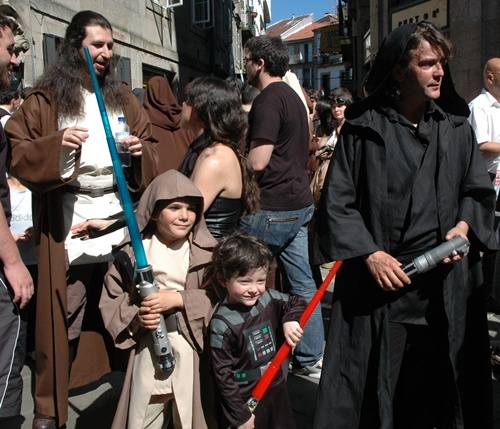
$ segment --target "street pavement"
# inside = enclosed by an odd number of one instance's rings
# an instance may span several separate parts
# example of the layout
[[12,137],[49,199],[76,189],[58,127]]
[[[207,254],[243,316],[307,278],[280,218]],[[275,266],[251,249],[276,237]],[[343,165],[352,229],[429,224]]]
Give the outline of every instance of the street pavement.
[[[119,372],[112,372],[97,382],[83,388],[75,389],[70,392],[69,403],[69,418],[66,429],[110,429],[123,382],[124,374]],[[297,422],[297,429],[311,429],[315,408],[315,402],[318,380],[307,377],[288,374],[288,387]],[[19,418],[0,423],[0,429],[30,429],[33,417],[33,400],[32,393],[33,387],[34,363],[29,358],[23,370],[24,387],[22,409],[22,414]],[[500,370],[492,374],[494,399],[494,429],[500,429]],[[500,315],[488,314],[491,341],[492,345],[500,345]],[[325,326],[329,325],[328,317],[332,294],[333,284],[323,298],[322,305],[325,322]]]

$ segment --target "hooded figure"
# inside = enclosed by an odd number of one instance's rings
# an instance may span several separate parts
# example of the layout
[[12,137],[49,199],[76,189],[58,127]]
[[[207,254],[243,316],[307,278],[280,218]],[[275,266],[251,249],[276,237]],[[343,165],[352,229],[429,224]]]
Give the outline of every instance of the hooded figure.
[[[401,61],[409,43],[411,35],[414,33],[418,23],[414,23],[401,26],[389,33],[382,43],[376,57],[373,65],[364,83],[364,87],[368,95],[365,99],[355,103],[348,109],[346,109],[346,119],[357,117],[368,110],[380,104],[390,96],[391,92],[395,90],[395,82],[393,76],[394,71]],[[444,63],[444,68],[445,72],[441,84],[441,95],[435,102],[446,112],[455,115],[468,117],[469,111],[467,103],[455,90],[448,64]]]
[[[210,284],[202,286],[204,272],[210,261],[212,250],[216,242],[207,230],[203,217],[203,196],[190,180],[173,169],[156,178],[145,191],[139,203],[136,217],[143,239],[144,248],[159,288],[182,295],[183,306],[164,313],[169,338],[176,361],[173,373],[162,373],[157,366],[157,359],[153,349],[151,331],[140,327],[137,316],[142,303],[137,291],[134,272],[135,260],[128,236],[115,252],[115,259],[106,276],[100,303],[100,308],[106,328],[111,335],[117,348],[132,349],[121,397],[112,427],[118,429],[144,427],[145,421],[150,419],[150,397],[174,397],[174,406],[178,411],[176,427],[189,428],[200,428],[215,427],[211,421],[213,410],[208,368],[202,369],[206,362],[203,357],[206,330],[217,298]],[[168,205],[180,201],[186,201],[195,206],[196,218],[190,230],[184,236],[166,245],[161,228],[160,214]],[[158,403],[162,414],[166,401]]]
[[[491,427],[491,378],[489,373],[488,338],[485,313],[479,298],[482,282],[479,252],[496,246],[493,230],[494,194],[467,118],[467,105],[454,90],[448,68],[443,61],[451,57],[449,42],[429,23],[403,25],[391,32],[383,42],[366,82],[368,98],[346,107],[346,120],[329,168],[319,204],[315,235],[314,263],[345,260],[336,278],[331,319],[313,428],[464,428]],[[454,256],[454,263],[442,264],[427,273],[409,280],[399,267],[455,235],[467,235],[471,245],[468,256]],[[421,115],[413,121],[402,114],[408,106],[421,109]],[[373,268],[372,262],[384,255],[388,268]],[[426,73],[422,59],[425,50],[431,71]],[[408,98],[408,87],[416,91]],[[430,86],[422,77],[429,77]]]
[[178,169],[192,139],[188,132],[180,128],[179,124],[181,117],[182,107],[178,104],[166,78],[158,76],[154,76],[148,81],[143,104],[153,126],[153,136],[159,141],[158,150],[158,172],[161,173],[173,169]]

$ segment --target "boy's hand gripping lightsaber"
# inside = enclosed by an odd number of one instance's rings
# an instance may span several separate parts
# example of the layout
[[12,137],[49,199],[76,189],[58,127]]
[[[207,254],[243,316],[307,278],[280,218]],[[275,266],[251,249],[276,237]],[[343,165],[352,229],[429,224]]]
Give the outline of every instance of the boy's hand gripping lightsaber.
[[[262,399],[281,367],[283,362],[291,351],[292,347],[285,341],[282,345],[273,359],[259,381],[253,389],[251,398],[247,402],[246,404],[249,410],[253,413],[261,399]],[[300,326],[304,327],[318,304],[323,297],[329,285],[340,268],[343,262],[342,260],[336,262],[315,294],[305,309],[299,321]]]
[[[93,66],[92,60],[87,46],[83,48],[89,72],[97,100],[106,136],[107,142],[111,157],[119,194],[136,261],[136,271],[139,277],[140,281],[137,287],[140,293],[143,298],[151,294],[158,292],[157,285],[153,273],[152,266],[148,264],[132,203],[111,129],[104,102]],[[168,372],[173,370],[175,363],[165,324],[164,317],[160,313],[160,322],[156,330],[152,332],[155,352],[158,358],[158,365],[162,371]]]

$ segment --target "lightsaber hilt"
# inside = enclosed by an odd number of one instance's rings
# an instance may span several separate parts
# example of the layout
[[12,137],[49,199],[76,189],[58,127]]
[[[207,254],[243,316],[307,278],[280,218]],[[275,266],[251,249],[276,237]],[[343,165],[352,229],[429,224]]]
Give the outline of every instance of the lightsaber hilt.
[[[160,321],[156,329],[152,331],[154,351],[158,358],[158,365],[163,372],[169,372],[173,371],[175,365],[175,361],[169,339],[165,322],[164,316],[160,313]],[[139,280],[137,287],[142,298],[158,292],[157,284],[153,274],[152,266],[150,264],[145,268],[137,268],[136,270]]]
[[410,278],[428,271],[435,267],[445,259],[445,258],[467,253],[470,245],[469,241],[465,238],[461,236],[457,236],[448,241],[447,241],[417,257],[410,262],[401,267],[403,270]]

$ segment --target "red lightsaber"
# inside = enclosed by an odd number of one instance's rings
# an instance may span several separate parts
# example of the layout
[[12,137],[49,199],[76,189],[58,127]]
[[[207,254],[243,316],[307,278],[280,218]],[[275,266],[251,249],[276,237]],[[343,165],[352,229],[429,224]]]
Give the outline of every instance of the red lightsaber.
[[[255,387],[252,392],[252,395],[246,403],[250,411],[253,412],[265,394],[281,367],[283,362],[291,351],[291,346],[285,341],[282,345]],[[342,260],[336,262],[311,300],[305,309],[299,321],[300,326],[304,327],[318,304],[323,297],[329,285],[340,268],[343,262]]]

